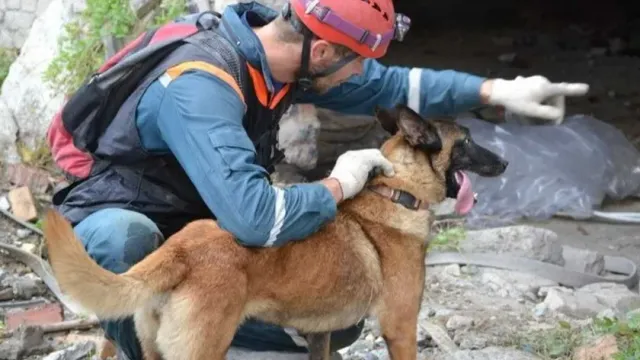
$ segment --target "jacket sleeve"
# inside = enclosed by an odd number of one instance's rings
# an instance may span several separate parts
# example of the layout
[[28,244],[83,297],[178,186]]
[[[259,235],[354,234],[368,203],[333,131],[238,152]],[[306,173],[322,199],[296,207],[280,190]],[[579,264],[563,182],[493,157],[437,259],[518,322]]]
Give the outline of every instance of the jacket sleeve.
[[318,183],[302,184],[284,188],[271,186],[265,169],[255,163],[256,149],[241,124],[245,106],[241,97],[229,85],[219,78],[204,72],[197,71],[184,74],[168,84],[163,96],[157,122],[161,136],[184,169],[208,206],[216,217],[221,227],[235,235],[240,243],[246,246],[268,247],[282,245],[289,241],[303,238],[318,230],[323,224],[335,217],[336,204],[329,190],[323,185]]
[[373,59],[367,59],[364,63],[362,74],[352,77],[348,81],[324,94],[320,95],[309,93],[300,94],[296,101],[302,103],[312,103],[319,107],[329,109],[346,114],[372,115],[376,105],[384,107],[393,107],[399,103],[407,105],[424,116],[452,115],[456,113],[465,111],[480,104],[480,87],[485,78],[465,73],[449,70],[438,71],[424,68],[412,68],[396,66],[385,66]]

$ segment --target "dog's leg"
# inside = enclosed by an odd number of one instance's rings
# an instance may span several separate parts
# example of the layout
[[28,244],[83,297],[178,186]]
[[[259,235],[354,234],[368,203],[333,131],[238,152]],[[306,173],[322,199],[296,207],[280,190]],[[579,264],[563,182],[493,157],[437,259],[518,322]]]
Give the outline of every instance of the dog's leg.
[[[385,285],[382,305],[376,310],[376,315],[380,323],[383,337],[388,347],[390,358],[394,360],[415,360],[417,356],[417,324],[424,285],[424,275],[425,269],[423,265],[420,270],[413,274],[408,271],[404,271],[401,276],[396,276]],[[416,271],[416,267],[410,267],[406,270]]]
[[326,332],[321,333],[315,333],[307,334],[306,336],[308,343],[309,353],[310,355],[309,360],[330,360],[330,333]]
[[163,360],[157,348],[156,340],[160,324],[158,316],[154,312],[154,310],[151,306],[147,306],[134,314],[134,321],[137,335],[143,354],[144,360]]
[[174,292],[162,312],[161,325],[157,341],[164,360],[224,360],[229,347],[245,310],[246,296],[246,279],[231,277],[208,277],[201,275],[194,275],[192,279],[182,283]]

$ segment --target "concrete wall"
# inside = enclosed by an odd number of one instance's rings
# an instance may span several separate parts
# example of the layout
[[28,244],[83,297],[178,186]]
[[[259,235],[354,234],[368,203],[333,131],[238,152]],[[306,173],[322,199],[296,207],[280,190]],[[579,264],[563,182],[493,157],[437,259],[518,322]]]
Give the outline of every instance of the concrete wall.
[[0,47],[20,48],[23,44],[36,17],[45,11],[51,0],[0,0]]

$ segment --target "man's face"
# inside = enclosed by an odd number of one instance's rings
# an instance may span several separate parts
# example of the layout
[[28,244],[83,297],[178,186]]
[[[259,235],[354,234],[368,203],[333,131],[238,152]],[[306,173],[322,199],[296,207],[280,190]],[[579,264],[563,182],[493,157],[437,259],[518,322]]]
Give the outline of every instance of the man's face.
[[[327,92],[331,89],[343,83],[353,76],[362,74],[364,58],[358,57],[347,63],[338,70],[326,76],[317,78],[313,80],[312,90],[319,94],[323,94]],[[318,40],[312,45],[310,67],[312,73],[318,73],[329,68],[334,64],[340,61],[345,57],[337,54],[336,49],[333,45],[323,40]]]

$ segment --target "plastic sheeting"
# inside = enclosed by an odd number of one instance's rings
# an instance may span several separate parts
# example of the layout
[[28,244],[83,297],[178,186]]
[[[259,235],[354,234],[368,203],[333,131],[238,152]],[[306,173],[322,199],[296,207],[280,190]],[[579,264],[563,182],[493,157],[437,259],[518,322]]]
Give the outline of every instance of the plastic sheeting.
[[494,124],[479,119],[463,118],[456,121],[469,128],[475,142],[499,154],[509,161],[509,166],[502,176],[494,178],[483,178],[470,173],[474,191],[478,193],[478,202],[467,218],[468,227],[481,227],[506,225],[525,218],[543,221],[561,212],[578,220],[593,217],[593,210],[598,209],[605,198],[620,199],[638,195],[640,191],[640,153],[626,138],[623,133],[614,127],[594,118],[580,115],[568,117],[561,125],[522,125],[515,123]]

